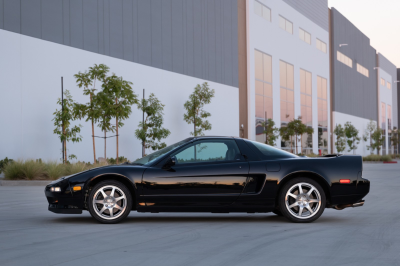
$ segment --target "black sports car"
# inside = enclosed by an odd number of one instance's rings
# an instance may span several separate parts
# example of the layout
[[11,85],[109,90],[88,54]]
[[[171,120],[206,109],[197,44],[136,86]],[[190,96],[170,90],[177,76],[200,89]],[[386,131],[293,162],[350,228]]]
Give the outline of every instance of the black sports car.
[[88,210],[95,219],[103,223],[117,223],[127,217],[131,210],[142,212],[210,212],[217,213],[240,212],[271,212],[284,216],[293,222],[312,222],[320,217],[326,207],[339,210],[349,207],[355,207],[364,205],[363,197],[369,193],[370,182],[362,177],[363,164],[361,156],[343,155],[329,155],[317,158],[300,157],[264,144],[235,137],[196,137],[189,138],[144,157],[132,163],[96,168],[70,176],[60,178],[46,186],[45,192],[49,205],[48,209],[54,213],[81,214],[83,210]]

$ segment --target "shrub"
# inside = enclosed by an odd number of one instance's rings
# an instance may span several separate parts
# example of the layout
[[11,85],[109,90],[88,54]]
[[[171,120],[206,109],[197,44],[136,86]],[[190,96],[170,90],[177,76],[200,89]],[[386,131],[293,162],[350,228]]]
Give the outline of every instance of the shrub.
[[29,161],[25,161],[22,165],[22,172],[23,172],[26,179],[30,180],[37,179],[41,179],[46,178],[45,171],[45,165],[39,161],[40,162],[36,162],[32,160],[27,160]]
[[389,155],[377,155],[374,154],[370,155],[363,157],[363,161],[392,161],[392,157]]
[[49,179],[51,179],[55,180],[63,176],[65,176],[66,168],[66,166],[55,161],[54,162],[50,162],[46,163],[45,167],[45,171],[46,175]]
[[[116,164],[116,159],[112,158],[107,158],[107,160],[108,164],[112,164],[112,165]],[[123,156],[120,156],[119,158],[119,162],[120,164],[128,161],[128,159]]]
[[23,170],[23,162],[19,160],[8,164],[4,167],[4,175],[6,179],[25,179],[25,176]]
[[1,174],[5,166],[9,163],[10,163],[14,161],[12,159],[8,159],[8,157],[4,158],[6,159],[0,160],[0,174]]
[[85,163],[73,163],[75,164],[70,164],[66,165],[65,175],[70,175],[74,174],[90,169]]

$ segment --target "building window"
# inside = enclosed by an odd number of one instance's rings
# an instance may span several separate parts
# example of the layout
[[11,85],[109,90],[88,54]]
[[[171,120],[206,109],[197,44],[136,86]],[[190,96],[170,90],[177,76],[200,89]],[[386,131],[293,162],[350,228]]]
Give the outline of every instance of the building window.
[[261,142],[265,142],[265,135],[263,134],[264,128],[262,124],[268,119],[273,117],[273,111],[272,88],[272,57],[266,54],[259,51],[255,50],[255,99],[256,103],[255,104],[256,110],[255,114],[256,118],[256,140]]
[[[293,65],[287,63],[280,60],[280,110],[281,126],[286,126],[288,122],[294,119],[294,69]],[[288,150],[292,146],[289,141],[281,141],[281,148]]]
[[260,2],[259,1],[255,1],[254,8],[255,13],[260,16],[267,20],[267,21],[271,21],[271,9],[266,6]]
[[325,53],[327,53],[327,47],[326,43],[318,39],[316,39],[316,45],[317,49]]
[[382,77],[381,80],[381,85],[384,86],[385,86],[386,83],[384,79]]
[[369,77],[369,70],[364,67],[361,65],[357,63],[357,71],[367,77]]
[[293,65],[280,61],[280,102],[281,108],[280,106],[281,116],[281,123],[285,125],[289,122],[294,119],[294,69]]
[[[312,127],[312,75],[310,72],[300,69],[300,80],[301,114],[301,119],[303,123],[309,127]],[[308,135],[309,134],[304,134],[301,139],[302,143],[301,145],[303,154],[307,154],[312,152],[312,134]]]
[[317,88],[318,110],[318,149],[322,154],[326,154],[328,151],[328,114],[327,95],[328,91],[327,90],[327,79],[317,76]]
[[293,34],[293,23],[284,18],[285,17],[279,16],[279,25],[281,29],[282,27],[282,29],[287,31],[288,33]]
[[300,28],[299,29],[299,38],[303,41],[311,45],[311,34]]
[[390,89],[391,89],[391,83],[389,82],[387,82],[387,88]]
[[352,68],[352,59],[351,59],[343,54],[341,52],[337,51],[337,60],[343,63],[351,68]]

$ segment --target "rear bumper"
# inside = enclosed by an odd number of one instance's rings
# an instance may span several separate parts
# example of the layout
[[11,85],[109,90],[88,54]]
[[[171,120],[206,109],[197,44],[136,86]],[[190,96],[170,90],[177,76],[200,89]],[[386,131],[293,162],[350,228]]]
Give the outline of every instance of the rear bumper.
[[74,206],[70,205],[69,205],[50,204],[49,203],[48,210],[55,213],[66,214],[82,214],[82,209],[79,209]]

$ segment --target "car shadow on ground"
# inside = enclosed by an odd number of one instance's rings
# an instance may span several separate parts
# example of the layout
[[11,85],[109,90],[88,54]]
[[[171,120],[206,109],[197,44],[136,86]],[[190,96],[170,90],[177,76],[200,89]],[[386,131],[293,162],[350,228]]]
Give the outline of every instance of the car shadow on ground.
[[[226,214],[226,216],[219,215],[204,215],[200,216],[197,214],[192,216],[184,215],[185,216],[175,215],[168,215],[168,216],[161,214],[138,216],[132,214],[120,223],[126,224],[143,223],[149,224],[150,223],[156,224],[161,223],[196,223],[200,222],[219,223],[259,223],[290,223],[286,218],[272,214],[264,214],[248,215],[244,214],[243,216],[233,215]],[[62,217],[51,219],[51,222],[56,223],[81,224],[99,224],[94,218],[85,215],[85,216]],[[313,223],[340,223],[348,221],[349,217],[336,217],[328,216],[326,217],[322,216]]]

